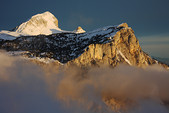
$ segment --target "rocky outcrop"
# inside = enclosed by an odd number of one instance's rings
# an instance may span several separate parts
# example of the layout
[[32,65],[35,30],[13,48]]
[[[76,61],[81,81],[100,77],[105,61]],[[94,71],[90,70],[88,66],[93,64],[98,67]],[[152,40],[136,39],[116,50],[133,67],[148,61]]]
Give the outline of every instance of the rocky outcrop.
[[110,65],[115,66],[119,64],[120,63],[125,63],[130,65],[142,67],[143,66],[155,64],[158,62],[154,60],[144,52],[142,50],[139,44],[139,42],[135,35],[134,36],[134,31],[125,23],[117,26],[123,28],[116,32],[117,33],[113,36],[115,37],[108,37],[113,39],[111,42],[103,44],[93,44],[89,45],[89,46],[82,55],[75,59],[69,62],[71,64],[73,63],[78,65],[80,66],[85,65],[83,66],[90,65],[102,65],[102,64],[106,65]]
[[86,67],[95,65],[93,66],[107,65],[115,67],[117,65],[121,63],[130,64],[128,65],[143,67],[148,65],[157,64],[164,65],[162,66],[167,67],[167,65],[161,63],[156,60],[152,59],[149,55],[142,51],[138,40],[134,34],[134,31],[125,23],[122,24],[118,26],[110,26],[99,29],[89,32],[77,34],[75,33],[59,33],[46,36],[47,35],[29,36],[20,37],[14,40],[8,41],[3,41],[2,39],[1,43],[0,48],[9,51],[28,51],[24,53],[21,54],[30,58],[35,57],[44,58],[48,58],[56,60],[67,65],[71,65],[84,66]]
[[85,33],[87,31],[83,30],[79,25],[77,29],[72,32],[76,33]]

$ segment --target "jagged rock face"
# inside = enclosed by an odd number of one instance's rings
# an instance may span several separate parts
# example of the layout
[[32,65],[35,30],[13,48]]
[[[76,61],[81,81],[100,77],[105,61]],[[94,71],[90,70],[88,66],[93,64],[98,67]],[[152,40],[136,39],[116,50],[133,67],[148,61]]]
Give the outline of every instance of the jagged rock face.
[[90,66],[110,65],[114,67],[120,63],[124,63],[135,66],[140,66],[140,67],[154,64],[159,63],[158,61],[154,60],[145,53],[142,50],[139,44],[139,40],[135,37],[134,32],[126,23],[125,23],[118,26],[112,26],[106,27],[89,32],[80,34],[72,33],[59,33],[47,36],[46,35],[30,36],[20,37],[14,40],[10,41],[3,41],[2,39],[0,46],[1,49],[5,49],[8,51],[27,51],[27,52],[23,54],[29,57],[35,57],[52,58],[62,63],[66,63],[67,65]]
[[62,30],[58,28],[58,21],[54,15],[47,11],[47,12],[41,14],[37,14],[37,15],[31,17],[31,19],[30,19],[26,22],[21,24],[15,31],[19,33],[22,33],[28,35],[35,35],[44,34],[48,35],[53,33],[51,32],[58,30],[58,31]]

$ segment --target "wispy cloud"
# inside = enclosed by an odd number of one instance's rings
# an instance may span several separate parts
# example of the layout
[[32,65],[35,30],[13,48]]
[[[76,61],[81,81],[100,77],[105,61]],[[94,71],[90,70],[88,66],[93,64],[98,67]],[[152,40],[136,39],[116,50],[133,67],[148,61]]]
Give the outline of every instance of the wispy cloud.
[[[142,42],[143,44],[146,44],[147,43],[148,44],[148,43],[169,43],[169,35],[155,35],[155,36],[144,36],[144,37],[139,37],[139,39],[141,39],[140,42]],[[142,41],[143,40],[143,41]]]
[[169,49],[169,35],[157,35],[155,36],[139,37],[139,40],[140,44],[144,51],[148,52],[150,55],[160,57],[164,57],[169,58],[169,51],[168,53]]

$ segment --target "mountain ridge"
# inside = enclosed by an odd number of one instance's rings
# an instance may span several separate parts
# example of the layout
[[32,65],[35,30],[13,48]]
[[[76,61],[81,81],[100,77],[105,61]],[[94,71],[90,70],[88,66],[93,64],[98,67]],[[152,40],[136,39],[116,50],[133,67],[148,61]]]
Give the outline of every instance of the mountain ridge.
[[19,37],[13,40],[7,41],[1,41],[0,49],[4,49],[10,52],[14,50],[13,54],[14,56],[16,51],[18,53],[20,51],[19,55],[29,58],[35,58],[54,59],[54,61],[58,61],[61,63],[68,65],[76,65],[82,67],[96,66],[107,65],[114,67],[121,63],[124,63],[133,66],[144,67],[150,65],[157,64],[161,65],[166,68],[168,68],[167,65],[157,61],[153,59],[141,49],[140,45],[138,40],[134,34],[134,32],[130,26],[129,28],[126,22],[117,26],[109,26],[101,28],[88,32],[76,34],[77,33],[58,33],[50,35],[25,36]]
[[[65,31],[61,30],[58,26],[58,20],[54,15],[47,11],[47,12],[33,16],[26,22],[22,24],[15,30],[17,32],[3,31],[0,35],[0,49],[6,50],[9,53],[13,55],[18,55],[23,56],[30,59],[47,59],[51,61],[58,62],[61,64],[72,65],[76,65],[82,67],[97,66],[106,65],[114,67],[120,64],[120,63],[124,63],[133,66],[144,67],[150,65],[157,64],[161,65],[166,68],[169,66],[152,58],[142,50],[138,40],[135,35],[133,29],[129,27],[127,23],[123,23],[119,25],[113,26],[108,26],[94,30],[89,32],[85,32],[80,26],[74,32]],[[21,35],[27,33],[31,31],[37,33],[38,34],[30,35]],[[41,29],[44,27],[46,29]]]

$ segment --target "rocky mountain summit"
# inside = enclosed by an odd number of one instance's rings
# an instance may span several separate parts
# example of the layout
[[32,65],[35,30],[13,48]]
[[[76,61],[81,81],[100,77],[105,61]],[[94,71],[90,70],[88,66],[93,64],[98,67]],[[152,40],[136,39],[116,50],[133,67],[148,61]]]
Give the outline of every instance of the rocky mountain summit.
[[115,67],[117,64],[124,63],[129,65],[142,67],[155,64],[160,64],[167,68],[168,66],[157,61],[153,59],[140,48],[139,42],[135,35],[133,30],[125,23],[115,26],[109,26],[98,29],[90,32],[80,33],[75,33],[65,32],[48,35],[26,36],[22,36],[17,38],[13,40],[6,40],[0,39],[0,49],[4,49],[11,53],[12,51],[12,55],[21,55],[28,58],[49,59],[53,59],[53,61],[57,61],[63,64],[70,65],[85,66],[94,66],[107,65]]

